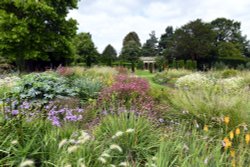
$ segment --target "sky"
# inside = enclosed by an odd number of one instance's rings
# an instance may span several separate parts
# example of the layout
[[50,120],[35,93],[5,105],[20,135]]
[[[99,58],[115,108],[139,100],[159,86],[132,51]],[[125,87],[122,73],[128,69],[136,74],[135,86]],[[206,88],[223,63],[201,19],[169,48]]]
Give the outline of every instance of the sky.
[[142,44],[149,38],[149,34],[151,31],[155,31],[158,38],[163,34],[167,26],[173,26],[174,28],[178,28],[185,24],[198,18],[199,18],[206,22],[209,22],[219,17],[223,17],[241,22],[241,26],[242,34],[247,36],[250,40],[250,0],[81,0],[78,5],[78,9],[74,10],[71,10],[68,16],[77,20],[78,24],[78,33],[83,32],[89,32],[92,34],[92,38],[99,52],[102,53],[103,49],[110,43],[119,53],[122,46],[122,40],[129,32],[134,31],[138,34]]

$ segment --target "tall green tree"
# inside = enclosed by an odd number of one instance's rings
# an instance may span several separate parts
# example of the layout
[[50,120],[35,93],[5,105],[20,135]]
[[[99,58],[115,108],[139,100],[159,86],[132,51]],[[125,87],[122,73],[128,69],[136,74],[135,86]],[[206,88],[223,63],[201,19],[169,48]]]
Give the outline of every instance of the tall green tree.
[[168,49],[171,45],[173,39],[174,33],[173,27],[172,26],[168,26],[165,30],[165,33],[161,35],[159,42],[158,47],[160,53],[163,53],[165,49]]
[[144,44],[143,43],[142,50],[142,56],[148,57],[151,56],[157,56],[158,52],[158,40],[155,34],[155,31],[153,31],[148,35],[150,36],[149,40],[148,38]]
[[92,42],[92,37],[90,33],[79,33],[75,38],[74,42],[76,50],[77,56],[75,61],[77,62],[75,63],[81,63],[83,62],[89,67],[93,64],[98,62],[98,58],[99,54],[95,46],[93,40]]
[[125,37],[123,40],[123,46],[127,45],[130,41],[134,41],[137,46],[140,47],[141,47],[141,43],[138,35],[136,32],[129,32]]
[[[246,37],[247,36],[243,36],[241,30],[241,24],[240,22],[224,18],[217,18],[211,22],[212,27],[216,34],[216,41],[217,51],[221,48],[217,48],[219,47],[227,45],[227,50],[228,49],[232,49],[231,53],[232,52],[235,52],[235,49],[238,49],[242,54],[247,56],[248,54],[248,50],[249,42]],[[225,44],[225,42],[230,42],[229,44]],[[228,47],[228,46],[230,46],[232,47]]]
[[[15,62],[19,69],[23,70],[25,65],[29,65],[41,63],[41,61],[49,62],[46,64],[65,64],[71,60],[73,53],[72,38],[76,33],[76,21],[72,19],[67,20],[66,17],[70,9],[77,8],[77,0],[12,0],[0,0],[0,50],[1,54],[7,57],[11,60]],[[33,63],[26,64],[31,61]]]
[[106,64],[108,66],[112,66],[112,62],[114,62],[117,58],[117,53],[113,46],[109,44],[109,45],[106,46],[101,56],[101,58],[102,62]]
[[132,72],[135,72],[135,65],[137,61],[138,61],[141,54],[141,49],[136,42],[132,40],[127,43],[126,44],[122,49],[122,53],[121,53],[124,59],[129,62],[131,63],[131,68]]
[[202,22],[201,18],[190,22],[189,23],[176,30],[174,36],[174,42],[176,47],[175,50],[177,58],[180,58],[185,60],[189,59],[196,60],[200,68],[202,64],[200,64],[202,59],[206,59],[207,61],[211,61],[213,58],[213,54],[215,34],[210,24]]

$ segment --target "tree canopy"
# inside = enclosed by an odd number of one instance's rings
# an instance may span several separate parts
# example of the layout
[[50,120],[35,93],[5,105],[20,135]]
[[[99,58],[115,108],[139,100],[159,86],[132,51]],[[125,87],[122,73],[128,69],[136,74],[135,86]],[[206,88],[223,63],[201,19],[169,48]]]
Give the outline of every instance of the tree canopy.
[[109,44],[109,45],[106,46],[102,54],[102,55],[101,59],[103,63],[109,66],[112,66],[112,62],[114,62],[117,58],[117,53],[113,46]]
[[90,33],[80,33],[75,37],[74,42],[75,46],[77,55],[76,59],[76,63],[82,63],[84,62],[89,68],[93,63],[97,63],[99,54],[95,46],[93,40],[92,42],[92,37]]
[[151,56],[157,56],[158,52],[158,40],[155,34],[155,31],[153,31],[149,34],[150,38],[143,44],[142,49],[142,56],[148,57]]
[[27,63],[30,66],[36,64],[41,64],[41,61],[48,62],[46,65],[53,64],[51,65],[65,64],[69,62],[74,54],[72,44],[72,38],[76,33],[76,21],[72,19],[67,20],[66,17],[70,9],[77,8],[77,0],[45,0],[41,1],[35,0],[1,0],[0,3],[0,50],[1,54],[12,61],[22,70]]

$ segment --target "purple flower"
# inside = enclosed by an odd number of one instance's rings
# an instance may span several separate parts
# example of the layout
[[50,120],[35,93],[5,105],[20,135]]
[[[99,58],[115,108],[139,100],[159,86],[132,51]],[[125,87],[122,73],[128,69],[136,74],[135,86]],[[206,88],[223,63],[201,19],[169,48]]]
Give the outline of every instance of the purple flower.
[[19,113],[19,111],[17,110],[12,110],[11,114],[14,116],[18,115]]

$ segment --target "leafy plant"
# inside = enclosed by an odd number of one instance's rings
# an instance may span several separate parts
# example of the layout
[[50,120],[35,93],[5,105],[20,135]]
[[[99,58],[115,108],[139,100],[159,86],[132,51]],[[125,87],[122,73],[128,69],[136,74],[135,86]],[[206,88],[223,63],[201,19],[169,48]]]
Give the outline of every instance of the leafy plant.
[[16,92],[16,96],[20,96],[21,99],[26,100],[41,100],[45,102],[49,102],[48,101],[57,97],[74,96],[78,95],[74,87],[71,87],[66,79],[55,74],[56,73],[50,73],[46,72],[44,73],[33,73],[26,75],[24,75],[21,81],[18,85],[18,88]]

